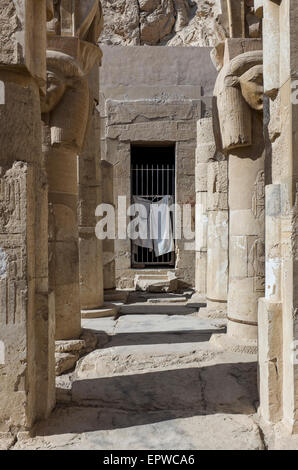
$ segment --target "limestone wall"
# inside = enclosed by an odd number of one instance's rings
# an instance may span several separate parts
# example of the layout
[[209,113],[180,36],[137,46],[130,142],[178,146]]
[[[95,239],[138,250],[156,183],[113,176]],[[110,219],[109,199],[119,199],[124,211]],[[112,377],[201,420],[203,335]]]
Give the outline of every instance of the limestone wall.
[[[138,142],[155,144],[174,143],[176,147],[176,202],[180,204],[195,203],[195,153],[197,136],[196,123],[202,116],[211,116],[211,95],[217,73],[211,61],[209,48],[175,48],[109,47],[103,46],[103,65],[100,73],[101,91],[102,143],[102,159],[113,165],[113,196],[116,207],[118,195],[127,195],[129,202],[131,193],[130,170],[130,144]],[[135,272],[131,268],[131,255],[130,240],[115,240],[115,252],[113,257],[107,245],[104,257],[106,261],[105,274],[109,272],[107,285],[111,286],[111,263],[115,263],[115,283],[118,288],[132,288]],[[176,246],[176,262],[175,271],[180,280],[194,287],[195,271],[194,243],[190,250],[185,250],[185,240],[179,240]]]

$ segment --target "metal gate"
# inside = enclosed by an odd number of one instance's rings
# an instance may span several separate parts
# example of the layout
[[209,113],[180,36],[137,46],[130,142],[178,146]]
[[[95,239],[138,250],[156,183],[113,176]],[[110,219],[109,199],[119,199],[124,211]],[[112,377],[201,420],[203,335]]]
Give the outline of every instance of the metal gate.
[[[132,148],[131,172],[132,196],[139,196],[153,202],[157,202],[167,195],[172,196],[175,201],[175,149],[173,145],[172,147],[158,147],[145,148],[141,147],[133,149],[138,151],[138,157],[143,156],[143,158],[134,158],[134,153]],[[175,264],[175,252],[168,253],[158,257],[156,257],[153,251],[147,248],[137,246],[132,240],[132,267],[138,268],[167,267],[173,267]],[[146,158],[151,151],[155,158],[150,157]],[[173,155],[169,158],[170,149]],[[162,157],[163,153],[165,157],[164,162]]]

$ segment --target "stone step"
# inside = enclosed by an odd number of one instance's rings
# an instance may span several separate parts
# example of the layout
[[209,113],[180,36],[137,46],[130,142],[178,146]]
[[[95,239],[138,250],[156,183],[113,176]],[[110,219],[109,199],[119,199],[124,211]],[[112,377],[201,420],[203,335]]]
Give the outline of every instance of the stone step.
[[112,308],[116,309],[117,313],[120,310],[121,306],[125,305],[125,303],[120,301],[116,301],[112,302],[105,301],[103,307],[104,308]]
[[146,314],[150,315],[155,314],[160,315],[158,314],[173,315],[188,315],[197,312],[197,307],[192,307],[185,305],[181,305],[173,303],[158,303],[156,304],[147,302],[145,303],[137,303],[128,305],[124,305],[120,307],[119,314]]
[[130,292],[128,291],[107,290],[106,290],[104,293],[104,298],[105,302],[118,302],[116,301],[122,302],[126,302]]
[[147,274],[145,275],[138,275],[138,279],[141,280],[156,280],[161,281],[168,280],[168,276],[163,274]]
[[81,313],[82,318],[87,319],[93,318],[112,317],[118,314],[118,310],[116,307],[112,306],[113,307],[107,307],[105,306],[104,308],[88,310],[82,310]]
[[176,274],[172,272],[154,273],[150,273],[146,272],[141,274],[136,274],[134,282],[135,290],[139,291],[148,292],[175,292],[178,287],[178,281],[175,275]]
[[185,303],[187,302],[187,298],[185,297],[168,297],[164,298],[160,297],[161,298],[148,298],[147,303],[154,304],[163,304],[180,303]]

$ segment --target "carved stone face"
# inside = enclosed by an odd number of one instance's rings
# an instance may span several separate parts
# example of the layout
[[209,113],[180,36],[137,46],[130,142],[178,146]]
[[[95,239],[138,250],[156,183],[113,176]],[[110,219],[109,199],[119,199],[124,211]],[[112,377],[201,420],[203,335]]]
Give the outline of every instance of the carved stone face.
[[243,97],[252,109],[259,111],[263,111],[263,95],[264,91],[263,84],[263,69],[262,65],[256,65],[250,69],[240,77],[239,81]]
[[51,112],[57,105],[60,101],[66,89],[67,84],[62,74],[55,70],[49,71],[48,69],[47,74],[47,87],[46,96],[41,98],[41,109],[43,113]]

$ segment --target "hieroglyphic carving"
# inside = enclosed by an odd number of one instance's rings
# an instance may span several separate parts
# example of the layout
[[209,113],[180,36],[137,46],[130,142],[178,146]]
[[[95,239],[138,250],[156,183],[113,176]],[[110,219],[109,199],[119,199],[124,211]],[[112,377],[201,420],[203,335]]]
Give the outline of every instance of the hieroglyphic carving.
[[248,256],[248,275],[254,278],[254,292],[264,292],[265,284],[265,243],[261,238],[257,238],[253,243],[250,249]]
[[260,170],[258,173],[254,186],[254,189],[252,199],[252,211],[255,217],[259,219],[259,218],[264,217],[265,203],[265,174],[264,170]]
[[3,174],[0,179],[0,313],[0,324],[16,324],[25,321],[26,317],[27,287],[27,263],[26,259],[27,247],[27,233],[26,229],[28,221],[27,211],[30,206],[31,174],[30,166],[22,162],[16,162],[12,167]]
[[16,229],[20,226],[21,220],[21,208],[20,204],[21,190],[21,182],[17,175],[14,175],[15,172],[13,170],[9,170],[0,180],[0,232],[2,233],[8,231],[13,227]]
[[[0,324],[15,324],[22,323],[26,318],[27,290],[23,269],[23,248],[14,246],[9,248],[4,247],[4,242],[0,239],[1,248],[0,259],[2,273],[0,277]],[[6,272],[3,274],[4,269]]]

